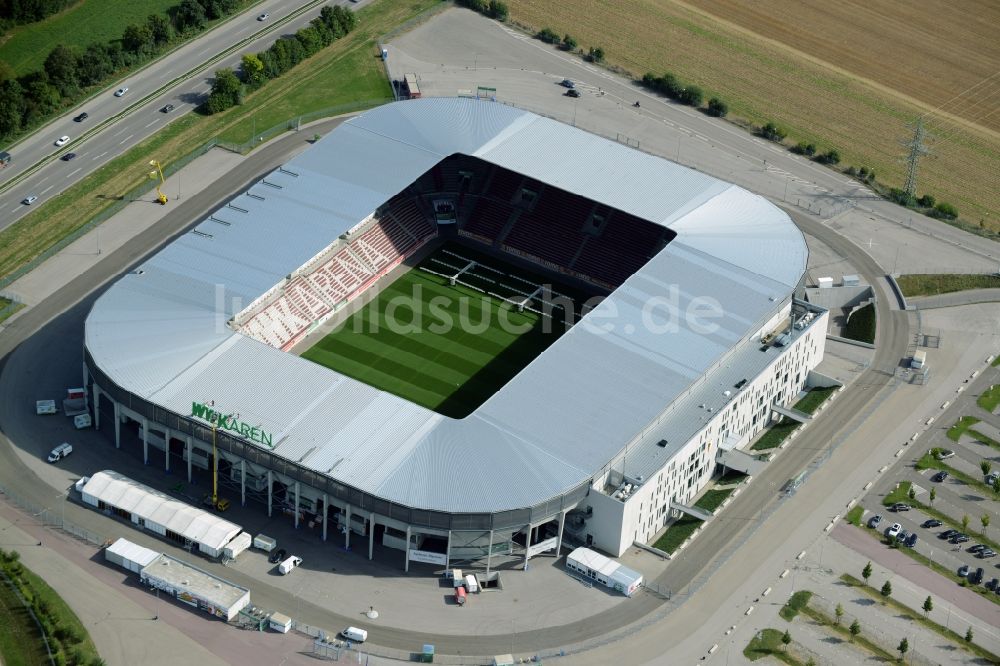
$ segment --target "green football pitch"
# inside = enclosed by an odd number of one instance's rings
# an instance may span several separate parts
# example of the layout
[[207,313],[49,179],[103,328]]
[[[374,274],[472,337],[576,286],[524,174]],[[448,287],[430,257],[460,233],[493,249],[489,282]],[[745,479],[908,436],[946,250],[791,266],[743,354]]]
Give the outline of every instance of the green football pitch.
[[[462,285],[450,285],[448,279],[415,267],[382,290],[380,294],[307,351],[302,357],[452,418],[464,418],[498,390],[565,331],[564,325],[543,325],[545,317],[527,310],[519,312],[508,303]],[[467,263],[445,252],[450,250],[477,261],[481,255],[467,248],[451,244],[439,249],[420,264],[435,271],[451,274],[440,262],[455,266]],[[519,279],[542,282],[541,278],[490,257],[482,260],[486,265],[514,276],[509,282],[523,286]],[[488,277],[497,275],[484,270],[463,274],[462,280],[489,288]],[[580,296],[568,288],[560,292]]]

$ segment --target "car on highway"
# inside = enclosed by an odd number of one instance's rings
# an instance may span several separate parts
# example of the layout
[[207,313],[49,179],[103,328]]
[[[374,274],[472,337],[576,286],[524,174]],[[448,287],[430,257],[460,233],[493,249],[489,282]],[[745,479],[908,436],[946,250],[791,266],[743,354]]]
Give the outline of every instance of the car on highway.
[[21,203],[25,205],[31,205],[38,200],[38,196],[34,195],[29,195],[23,199]]
[[868,526],[872,529],[876,529],[882,521],[883,517],[881,514],[876,514],[869,519]]
[[176,107],[172,104],[168,104],[161,108],[161,112],[165,113],[169,113],[173,111]]
[[575,83],[571,80],[567,78],[565,79],[561,80],[560,85],[566,88],[571,89],[575,88]]
[[78,123],[83,121],[89,118],[89,114],[87,112],[83,112],[76,116],[75,116],[73,120]]
[[939,449],[935,451],[934,456],[937,460],[944,460],[955,456],[955,451],[947,449]]
[[958,569],[957,574],[958,576],[964,578],[969,575],[970,567],[969,565],[963,565]]
[[276,549],[278,550],[272,551],[267,561],[272,564],[276,564],[284,560],[287,556],[287,551],[284,549]]
[[70,136],[64,135],[55,141],[55,145],[58,147],[61,147],[65,145],[70,141]]
[[938,527],[942,525],[942,521],[935,519],[927,519],[921,526],[924,528],[933,528]]
[[912,507],[908,504],[896,502],[891,507],[890,505],[889,510],[893,512],[902,512],[909,511]]
[[895,538],[899,534],[902,529],[901,525],[898,523],[894,523],[886,530],[885,534],[887,538],[891,539]]
[[940,471],[930,478],[934,482],[942,482],[946,480],[949,476],[948,472],[944,471]]
[[76,158],[78,155],[74,152],[70,152],[65,154],[60,158],[63,161],[70,161]]
[[915,533],[911,533],[905,540],[905,545],[910,548],[914,548],[918,540],[918,535]]
[[579,91],[574,88],[566,91],[565,95],[572,98],[579,98],[581,95]]
[[122,87],[117,90],[114,94],[114,96],[118,97],[122,97],[128,92],[129,88],[127,87]]
[[264,21],[268,19],[269,17],[269,13],[263,13],[259,15],[258,14],[257,20],[260,21]]

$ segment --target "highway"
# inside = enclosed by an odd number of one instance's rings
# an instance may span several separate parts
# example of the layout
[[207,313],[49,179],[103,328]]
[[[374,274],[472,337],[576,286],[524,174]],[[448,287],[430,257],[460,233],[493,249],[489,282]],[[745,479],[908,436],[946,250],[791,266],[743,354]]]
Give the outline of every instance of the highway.
[[[0,172],[0,230],[12,224],[105,164],[199,105],[210,90],[214,71],[223,67],[237,67],[243,54],[262,51],[279,38],[292,34],[318,15],[325,4],[338,4],[355,7],[365,4],[339,0],[265,0],[109,87],[6,150],[13,156],[12,162]],[[57,148],[53,143],[63,135],[71,137],[71,143]],[[31,207],[20,202],[31,194],[39,199]],[[216,55],[245,42],[231,54],[215,60]],[[123,97],[116,97],[113,93],[122,86],[129,89]],[[77,154],[74,160],[66,162],[59,157],[71,152]],[[80,123],[73,120],[83,111],[90,116]],[[160,111],[168,103],[176,107],[169,114]],[[271,16],[265,21],[258,21],[257,16],[266,12]]]

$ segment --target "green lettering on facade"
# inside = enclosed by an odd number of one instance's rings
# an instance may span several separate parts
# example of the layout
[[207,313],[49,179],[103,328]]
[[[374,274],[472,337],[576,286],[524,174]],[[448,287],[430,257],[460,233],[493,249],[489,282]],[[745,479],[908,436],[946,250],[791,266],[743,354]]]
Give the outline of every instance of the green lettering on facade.
[[212,409],[202,403],[192,402],[191,416],[201,419],[218,428],[230,431],[249,441],[261,444],[273,449],[273,441],[272,434],[257,427],[241,421],[233,414],[225,415]]

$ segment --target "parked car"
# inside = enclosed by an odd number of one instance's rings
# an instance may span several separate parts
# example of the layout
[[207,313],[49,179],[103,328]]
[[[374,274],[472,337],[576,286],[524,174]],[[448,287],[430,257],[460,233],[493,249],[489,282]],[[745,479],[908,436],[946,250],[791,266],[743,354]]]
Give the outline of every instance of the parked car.
[[21,203],[25,205],[31,205],[38,200],[38,196],[34,195],[29,195],[23,199]]
[[284,549],[278,549],[271,552],[268,559],[269,563],[274,564],[283,561],[287,556],[287,551]]
[[894,523],[886,530],[885,534],[887,538],[891,539],[895,538],[899,534],[902,529],[901,525],[898,523]]
[[263,13],[259,15],[258,14],[257,20],[260,21],[264,21],[268,19],[269,17],[269,13]]
[[55,141],[55,146],[60,147],[65,146],[70,140],[70,136],[64,135]]
[[70,161],[76,158],[77,154],[74,152],[71,152],[64,154],[61,158],[62,161]]
[[998,554],[991,549],[988,548],[983,550],[978,553],[977,557],[981,559],[986,559],[994,557]]
[[946,480],[949,476],[948,472],[944,471],[940,471],[932,476],[931,480],[935,482],[942,482]]
[[915,547],[918,540],[918,535],[914,532],[909,535],[905,541],[905,545],[911,548]]
[[888,510],[895,512],[903,512],[908,511],[912,508],[909,504],[897,502],[892,505]]
[[984,569],[979,566],[973,574],[969,576],[969,581],[974,584],[978,585],[982,582],[984,575]]
[[118,97],[122,97],[128,92],[129,88],[127,87],[122,87],[117,90],[114,94],[114,96]]
[[571,80],[567,78],[564,78],[560,83],[560,85],[569,89],[571,89],[575,88],[575,83]]
[[565,95],[574,98],[579,98],[581,95],[579,91],[574,88],[573,88],[566,91]]
[[969,575],[970,567],[969,565],[962,565],[957,572],[958,577],[966,577]]
[[973,553],[977,553],[988,548],[982,544],[975,544],[967,549],[967,552]]
[[161,112],[165,113],[169,113],[173,111],[176,107],[172,104],[168,104],[161,108]]
[[81,112],[79,115],[75,116],[73,120],[76,122],[81,122],[89,118],[89,114],[86,112]]
[[958,534],[949,539],[950,543],[955,544],[959,544],[968,542],[971,538],[964,534]]
[[910,533],[906,529],[902,529],[896,537],[897,541],[901,542],[905,542],[905,540],[909,537]]
[[881,514],[876,514],[870,518],[868,524],[869,528],[874,529],[878,527],[881,522],[883,518]]
[[985,477],[985,483],[990,486],[994,485],[997,479],[1000,478],[1000,473],[996,472],[992,472]]
[[938,527],[942,525],[942,521],[935,519],[929,519],[922,524],[922,528],[931,528]]
[[950,458],[955,456],[955,452],[953,450],[945,449],[940,449],[935,452],[934,457],[938,460],[942,460]]
[[955,529],[949,529],[939,534],[939,538],[944,539],[949,539],[953,536],[959,534],[959,531]]
[[995,590],[997,586],[998,580],[997,578],[993,578],[988,582],[985,585],[986,588],[990,590]]
[[53,449],[47,458],[48,463],[53,463],[69,455],[73,450],[72,445],[64,442]]

